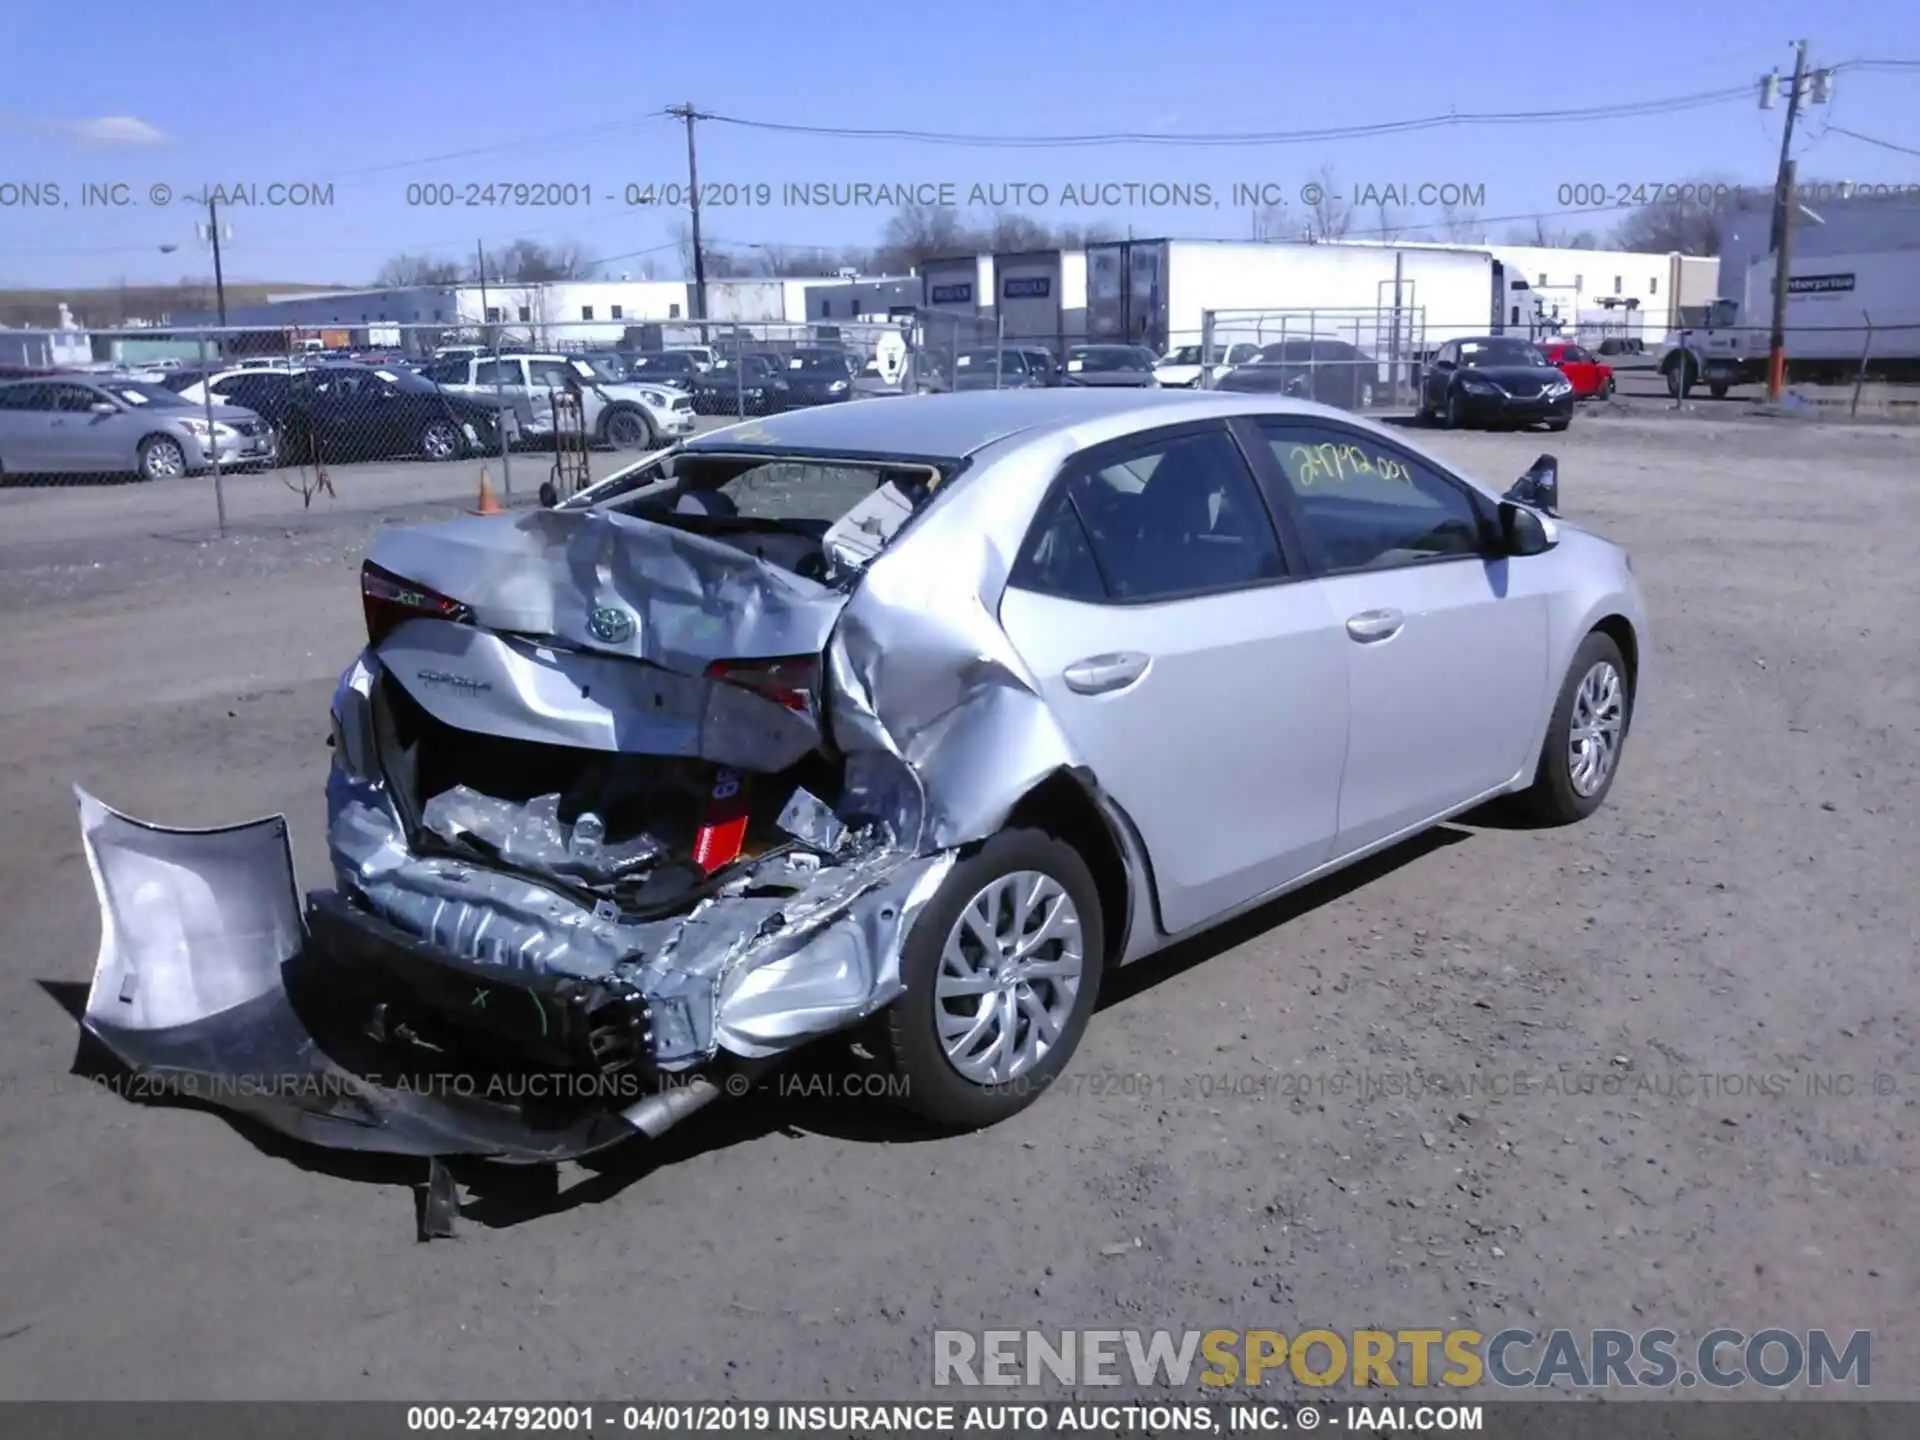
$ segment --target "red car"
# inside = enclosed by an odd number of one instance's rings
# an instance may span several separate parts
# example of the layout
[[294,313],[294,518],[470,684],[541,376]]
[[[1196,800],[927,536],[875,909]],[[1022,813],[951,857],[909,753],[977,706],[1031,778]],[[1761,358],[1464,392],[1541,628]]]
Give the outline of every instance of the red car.
[[1549,364],[1561,370],[1572,383],[1576,399],[1609,398],[1614,394],[1615,384],[1612,368],[1578,345],[1569,342],[1548,340],[1536,342]]

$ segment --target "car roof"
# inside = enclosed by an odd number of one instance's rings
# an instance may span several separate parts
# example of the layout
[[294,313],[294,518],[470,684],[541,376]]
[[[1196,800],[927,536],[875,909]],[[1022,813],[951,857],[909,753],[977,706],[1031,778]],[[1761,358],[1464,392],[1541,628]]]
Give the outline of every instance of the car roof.
[[711,431],[682,443],[686,453],[780,450],[850,455],[887,454],[958,461],[1016,433],[1032,439],[1088,422],[1139,412],[1140,428],[1249,413],[1355,417],[1312,403],[1238,393],[1132,390],[1107,387],[1051,387],[924,396],[905,396],[786,412]]

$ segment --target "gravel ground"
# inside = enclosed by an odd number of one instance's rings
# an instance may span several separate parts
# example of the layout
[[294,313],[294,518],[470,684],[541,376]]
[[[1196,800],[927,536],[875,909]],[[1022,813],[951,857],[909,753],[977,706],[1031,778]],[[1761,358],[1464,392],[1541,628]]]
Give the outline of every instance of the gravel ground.
[[1609,805],[1587,825],[1550,834],[1456,825],[1120,976],[1060,1089],[1007,1125],[958,1140],[921,1138],[876,1100],[821,1096],[835,1071],[713,1111],[652,1150],[531,1175],[476,1167],[459,1240],[415,1243],[411,1166],[256,1142],[215,1114],[140,1106],[72,1075],[75,1005],[99,933],[68,788],[77,781],[132,814],[187,826],[286,812],[305,885],[321,883],[325,700],[361,628],[353,570],[378,524],[466,502],[472,477],[345,473],[310,513],[256,491],[232,538],[209,540],[206,494],[95,486],[0,494],[0,1077],[0,1395],[15,1397],[896,1398],[928,1391],[936,1327],[1546,1327],[1872,1329],[1876,1397],[1920,1397],[1920,1253],[1914,1241],[1916,933],[1915,434],[1634,416],[1583,418],[1567,436],[1435,434],[1435,449],[1500,481],[1556,450],[1568,515],[1630,545],[1654,615],[1654,678]]

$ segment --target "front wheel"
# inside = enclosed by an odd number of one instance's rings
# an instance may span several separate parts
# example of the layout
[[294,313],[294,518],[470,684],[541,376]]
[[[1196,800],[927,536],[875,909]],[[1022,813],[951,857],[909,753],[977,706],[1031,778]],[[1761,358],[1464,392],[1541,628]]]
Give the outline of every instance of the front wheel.
[[1564,432],[1569,428],[1571,421],[1569,417],[1547,421],[1546,428],[1549,432]]
[[1625,662],[1615,641],[1597,630],[1588,634],[1576,651],[1553,711],[1532,786],[1521,797],[1522,808],[1541,824],[1564,825],[1588,818],[1604,801],[1613,782],[1631,718],[1632,701]]
[[1446,399],[1442,422],[1446,429],[1460,429],[1463,424],[1463,414],[1457,393],[1450,392]]
[[1667,367],[1666,374],[1668,392],[1671,397],[1677,399],[1684,399],[1696,381],[1695,367],[1690,357],[1684,356]]
[[419,454],[429,461],[447,461],[457,458],[461,454],[462,437],[459,431],[450,421],[438,420],[429,423],[422,431],[418,441]]
[[909,1109],[942,1126],[970,1130],[998,1122],[1029,1106],[1063,1069],[1086,1029],[1104,970],[1104,939],[1098,890],[1083,859],[1069,844],[1039,830],[1001,831],[957,864],[914,923],[901,952],[902,994],[885,1014],[881,1037]]
[[187,473],[187,461],[183,450],[179,443],[165,436],[153,436],[142,442],[138,452],[138,474],[143,481],[151,481],[177,478]]
[[1601,391],[1601,399],[1610,400],[1615,396],[1616,382],[1612,376],[1608,376],[1603,383]]
[[651,449],[653,445],[651,424],[646,414],[637,408],[628,406],[615,409],[609,412],[602,424],[602,438],[614,449],[626,451]]
[[1724,399],[1728,393],[1730,387],[1726,382],[1718,381],[1710,381],[1708,386],[1710,395],[1717,400]]

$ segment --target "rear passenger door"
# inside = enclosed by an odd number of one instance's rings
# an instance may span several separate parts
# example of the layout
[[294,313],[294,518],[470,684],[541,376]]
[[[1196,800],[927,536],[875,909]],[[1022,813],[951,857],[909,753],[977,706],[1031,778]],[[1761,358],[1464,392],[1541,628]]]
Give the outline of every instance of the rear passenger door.
[[1303,583],[1300,553],[1278,530],[1244,454],[1225,423],[1165,429],[1087,452],[1065,468],[1035,519],[1002,600],[999,619],[1075,748],[1138,829],[1150,859],[1162,923],[1169,932],[1188,930],[1305,874],[1327,860],[1335,834],[1346,723],[1346,640],[1320,587]]
[[1507,783],[1533,761],[1529,751],[1546,698],[1548,621],[1545,573],[1539,557],[1511,558],[1495,553],[1496,508],[1471,488],[1415,454],[1364,430],[1335,422],[1274,417],[1256,422],[1268,445],[1263,466],[1272,493],[1291,511],[1318,590],[1343,630],[1350,712],[1336,854],[1348,855],[1439,817]]
[[0,466],[13,473],[30,473],[50,465],[52,422],[55,416],[51,385],[40,382],[0,386]]

